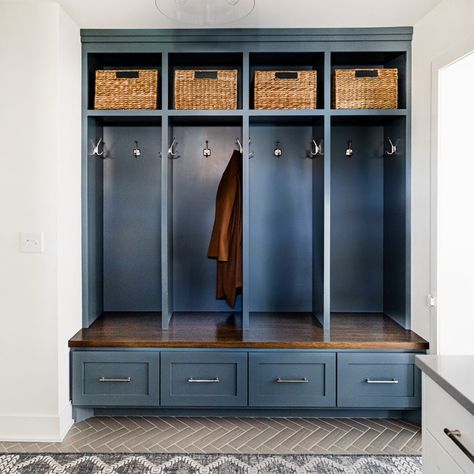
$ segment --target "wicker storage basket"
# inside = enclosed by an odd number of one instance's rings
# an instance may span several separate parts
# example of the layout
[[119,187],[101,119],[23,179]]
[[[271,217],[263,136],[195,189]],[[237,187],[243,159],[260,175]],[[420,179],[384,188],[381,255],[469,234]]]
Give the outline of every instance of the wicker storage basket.
[[157,109],[158,81],[158,70],[96,70],[95,98],[94,105],[95,109],[109,109],[113,110],[130,109]]
[[337,109],[394,109],[398,108],[398,69],[393,68],[371,69],[363,68],[365,69],[336,69],[334,75],[334,107]]
[[316,100],[317,94],[317,71],[309,70],[305,71],[255,71],[254,96],[254,108],[267,110],[272,109],[315,109],[317,106]]
[[178,110],[233,110],[237,109],[237,70],[176,70],[174,84],[174,107]]

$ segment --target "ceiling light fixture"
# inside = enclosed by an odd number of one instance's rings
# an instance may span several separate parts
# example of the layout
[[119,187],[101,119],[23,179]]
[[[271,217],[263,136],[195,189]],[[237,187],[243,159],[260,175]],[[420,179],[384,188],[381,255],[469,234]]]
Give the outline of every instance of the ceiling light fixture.
[[228,23],[244,18],[251,13],[255,5],[255,0],[155,0],[156,8],[164,15],[173,20],[184,23],[195,25],[214,25]]

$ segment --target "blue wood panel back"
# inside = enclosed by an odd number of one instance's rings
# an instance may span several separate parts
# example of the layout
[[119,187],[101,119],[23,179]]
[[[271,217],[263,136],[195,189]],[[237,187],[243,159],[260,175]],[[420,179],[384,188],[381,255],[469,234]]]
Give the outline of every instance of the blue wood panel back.
[[159,402],[159,352],[155,351],[144,352],[140,351],[77,351],[72,353],[72,370],[73,382],[72,401],[74,405],[83,406],[157,406]]
[[338,407],[407,408],[416,408],[420,406],[420,371],[415,367],[414,354],[352,353],[338,353],[338,394],[337,401]]
[[336,403],[336,353],[254,353],[250,352],[249,357],[249,405],[253,406],[328,407],[334,407]]
[[161,352],[161,398],[163,406],[247,406],[247,352],[196,352],[192,351],[182,352]]
[[[384,159],[382,150],[383,130],[381,126],[360,126],[338,125],[332,129],[331,158],[331,312],[383,312],[383,225],[384,221],[383,182]],[[344,155],[348,140],[352,140],[354,154],[350,159]]]
[[[253,124],[250,133],[254,155],[250,162],[250,282],[251,289],[250,302],[250,310],[255,312],[280,311],[312,312],[313,307],[312,303],[313,293],[312,271],[313,253],[313,228],[312,199],[313,161],[307,157],[312,137],[312,126],[293,126],[259,125]],[[282,158],[275,158],[273,151],[278,140],[282,151]]]
[[397,154],[384,158],[384,289],[384,312],[404,327],[409,326],[409,316],[407,312],[407,280],[406,276],[407,268],[406,240],[406,143],[404,138],[406,123],[405,118],[400,118],[390,122],[385,128],[385,137],[384,142],[387,146],[389,137],[397,146]]
[[[219,182],[234,150],[236,138],[241,137],[242,131],[240,126],[174,126],[170,136],[176,138],[179,157],[171,160],[172,174],[172,226],[173,250],[172,259],[173,271],[173,311],[227,311],[231,309],[224,300],[216,300],[216,261],[207,257],[208,248],[214,221],[216,194]],[[206,140],[208,140],[211,156],[206,159],[203,155]],[[241,297],[239,296],[234,310],[241,310]]]
[[[161,311],[161,305],[161,131],[159,126],[104,126],[104,140],[108,156],[104,160],[104,311]],[[139,158],[132,157],[135,139],[142,153]]]

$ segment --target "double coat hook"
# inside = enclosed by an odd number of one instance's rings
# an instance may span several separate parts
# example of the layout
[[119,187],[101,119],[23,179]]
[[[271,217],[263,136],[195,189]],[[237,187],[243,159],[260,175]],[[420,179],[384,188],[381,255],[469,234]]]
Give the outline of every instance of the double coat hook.
[[178,156],[176,149],[177,142],[175,137],[173,137],[173,139],[168,151],[169,156],[173,157],[173,158]]
[[[243,147],[239,138],[237,138],[236,143],[238,145],[240,153],[243,154]],[[248,158],[253,158],[254,154],[254,152],[253,151],[249,151]],[[251,144],[251,140],[249,137],[249,145]]]
[[394,144],[390,138],[389,136],[388,138],[387,136],[390,147],[390,150],[385,152],[386,155],[391,156],[397,154],[397,145]]
[[[102,137],[100,137],[98,141],[93,148],[93,152],[92,150],[91,156],[102,157],[104,157],[104,146]],[[102,151],[100,151],[100,147],[102,143]]]
[[318,156],[323,156],[323,151],[322,147],[323,143],[323,140],[320,140],[319,145],[313,138],[312,140],[310,155],[312,157]]
[[243,153],[243,147],[241,143],[239,138],[237,138],[236,141],[237,147],[238,145],[239,151],[242,155]]

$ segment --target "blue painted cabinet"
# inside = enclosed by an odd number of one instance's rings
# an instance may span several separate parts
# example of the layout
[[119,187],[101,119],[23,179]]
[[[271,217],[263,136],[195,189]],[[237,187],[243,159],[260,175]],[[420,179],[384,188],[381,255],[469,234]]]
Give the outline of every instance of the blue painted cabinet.
[[266,353],[249,353],[249,405],[264,407],[334,407],[336,403],[336,353]]
[[[407,330],[410,326],[410,228],[411,50],[412,28],[375,28],[366,29],[230,30],[226,29],[180,30],[83,30],[82,208],[83,212],[83,327],[87,328],[108,314],[140,319],[144,312],[156,318],[156,326],[173,334],[179,344],[163,346],[159,335],[148,338],[146,325],[134,349],[88,350],[81,346],[72,353],[72,401],[76,407],[233,408],[353,408],[412,409],[420,406],[420,382],[412,354],[388,352],[345,352],[350,336],[339,345],[326,340],[338,318],[390,318]],[[216,262],[206,256],[215,216],[215,194],[234,148],[242,151],[242,290],[233,309],[216,297]],[[398,108],[347,110],[334,108],[332,74],[336,68],[398,68]],[[96,69],[155,69],[160,72],[156,110],[95,110],[94,97]],[[175,110],[174,76],[176,69],[236,69],[238,73],[237,110]],[[311,70],[317,72],[316,109],[256,110],[253,78],[258,70]],[[279,333],[286,323],[271,323],[270,331],[259,332],[269,314],[291,324],[293,315],[308,314],[308,330],[322,338],[319,345],[293,344]],[[191,333],[180,334],[173,322],[180,317],[191,320],[198,311],[210,321],[197,342]],[[355,348],[379,350],[380,345],[370,346],[371,338]],[[91,153],[99,141],[104,148],[102,158]],[[397,154],[386,154],[393,140],[397,146]],[[133,157],[133,147],[141,148],[140,158]],[[205,158],[202,151],[209,146],[213,154]],[[227,343],[215,345],[221,334]],[[114,347],[112,336],[104,346]],[[232,334],[226,332],[232,320]]]
[[161,352],[161,402],[162,406],[224,407],[247,406],[247,352],[214,352],[178,351],[176,352]]
[[354,409],[364,408],[397,409],[414,409],[420,407],[420,374],[414,363],[413,353],[287,351],[163,350],[123,350],[117,351],[97,350],[82,350],[72,352],[72,401],[75,406],[88,407],[154,407],[233,408],[237,407],[260,408],[331,408]]
[[420,393],[420,372],[415,366],[413,354],[375,353],[338,353],[338,371],[337,378],[338,384],[337,403],[338,407],[355,408],[365,407],[376,408],[417,408],[421,406]]
[[157,406],[159,402],[159,352],[125,351],[74,351],[72,355],[72,375],[73,379],[72,404],[80,406]]

